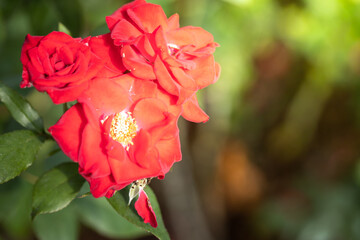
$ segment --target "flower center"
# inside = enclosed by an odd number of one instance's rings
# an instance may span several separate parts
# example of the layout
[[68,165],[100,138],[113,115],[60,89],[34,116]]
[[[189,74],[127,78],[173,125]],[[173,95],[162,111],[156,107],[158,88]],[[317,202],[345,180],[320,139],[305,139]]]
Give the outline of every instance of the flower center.
[[130,145],[128,144],[133,145],[132,139],[136,136],[138,128],[135,119],[131,116],[131,112],[120,112],[122,113],[117,113],[112,120],[110,130],[110,137],[114,140],[122,144],[128,150],[129,146]]
[[146,178],[144,179],[140,179],[133,182],[129,191],[129,200],[128,205],[130,205],[131,201],[139,194],[140,190],[142,190],[144,189],[146,185],[150,183],[151,178]]
[[65,66],[64,62],[60,61],[58,61],[59,62],[56,62],[54,67],[56,68],[54,69],[58,71],[64,68]]

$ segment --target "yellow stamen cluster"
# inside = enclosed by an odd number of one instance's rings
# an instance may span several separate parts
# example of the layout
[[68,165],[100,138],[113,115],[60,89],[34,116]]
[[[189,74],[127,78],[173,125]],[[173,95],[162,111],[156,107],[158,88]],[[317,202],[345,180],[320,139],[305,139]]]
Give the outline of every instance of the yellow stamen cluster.
[[131,116],[131,112],[126,112],[128,113],[121,112],[123,113],[117,113],[112,120],[110,130],[110,137],[114,140],[122,144],[127,150],[129,149],[129,145],[133,145],[133,143],[132,139],[136,136],[138,129],[135,119]]

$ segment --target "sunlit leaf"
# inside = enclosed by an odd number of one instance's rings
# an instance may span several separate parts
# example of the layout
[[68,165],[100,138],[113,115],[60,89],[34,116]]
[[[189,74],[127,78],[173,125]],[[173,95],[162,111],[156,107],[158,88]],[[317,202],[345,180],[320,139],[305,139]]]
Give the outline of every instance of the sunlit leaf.
[[41,142],[33,132],[28,130],[20,130],[4,134],[0,136],[0,184],[8,181],[19,175],[30,166],[31,166],[41,145]]
[[64,163],[50,170],[40,177],[36,183],[34,187],[33,193],[32,214],[32,218],[39,214],[56,212],[66,207],[76,196],[80,190],[85,180],[78,172],[78,166],[76,163],[68,162],[69,163]]
[[138,215],[134,207],[134,203],[128,206],[129,197],[129,193],[130,187],[128,186],[122,190],[117,192],[113,197],[108,199],[109,202],[116,211],[122,216],[130,222],[135,225],[151,233],[158,238],[162,240],[171,239],[164,224],[161,213],[160,208],[155,195],[150,187],[146,187],[145,191],[147,194],[151,203],[151,205],[156,215],[157,220],[158,224],[157,228],[154,228],[149,225],[144,223],[142,218]]
[[24,127],[41,133],[43,132],[43,122],[39,115],[24,98],[15,91],[10,88],[6,86],[0,81],[0,101],[4,103],[9,111],[12,115],[15,120]]

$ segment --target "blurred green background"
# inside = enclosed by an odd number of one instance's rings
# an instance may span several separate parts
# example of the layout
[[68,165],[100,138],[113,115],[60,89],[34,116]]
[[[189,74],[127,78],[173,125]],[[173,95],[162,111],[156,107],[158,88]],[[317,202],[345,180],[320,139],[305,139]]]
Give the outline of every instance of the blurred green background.
[[[216,50],[215,57],[222,67],[221,77],[217,83],[198,93],[202,106],[210,116],[210,121],[204,124],[195,124],[179,121],[182,140],[183,161],[176,164],[163,181],[155,180],[151,184],[158,197],[166,225],[173,239],[320,240],[360,239],[360,0],[157,0],[148,2],[160,4],[168,16],[179,12],[182,26],[189,25],[200,26],[212,33],[221,46]],[[26,97],[44,119],[47,128],[55,123],[62,113],[62,106],[54,106],[46,95],[31,89],[20,89],[21,74],[20,51],[26,34],[45,35],[57,29],[59,21],[68,27],[74,37],[107,33],[105,18],[126,2],[118,0],[0,0],[0,80]],[[126,239],[143,236],[139,239],[155,239],[126,225],[102,200],[78,199],[62,212],[37,217],[34,223],[30,222],[31,184],[41,172],[63,161],[69,161],[61,152],[49,158],[41,155],[28,174],[0,186],[0,239]],[[0,133],[22,128],[11,117],[4,105],[0,104]]]

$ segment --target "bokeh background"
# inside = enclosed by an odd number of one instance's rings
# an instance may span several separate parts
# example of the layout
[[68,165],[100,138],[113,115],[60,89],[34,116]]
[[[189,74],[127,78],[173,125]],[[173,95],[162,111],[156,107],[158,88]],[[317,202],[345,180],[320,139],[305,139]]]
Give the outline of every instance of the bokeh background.
[[[158,197],[166,225],[173,240],[204,239],[283,240],[329,240],[360,239],[360,0],[154,0],[149,2],[160,4],[168,16],[179,12],[182,26],[189,25],[200,26],[212,33],[220,46],[215,53],[215,57],[222,67],[221,76],[217,83],[199,92],[198,96],[203,107],[210,116],[210,121],[203,124],[193,124],[180,120],[183,160],[175,165],[164,180],[153,180],[151,184]],[[47,128],[55,123],[62,113],[62,106],[54,106],[46,95],[31,89],[20,89],[21,74],[20,51],[26,34],[45,35],[57,29],[61,21],[75,37],[93,36],[107,32],[104,18],[128,1],[109,0],[0,0],[0,80],[26,97],[44,119]],[[49,158],[41,155],[29,172],[14,180],[0,186],[0,239],[55,239],[154,239],[129,226],[114,213],[104,200],[78,199],[64,210],[58,213],[39,216],[34,222],[30,221],[31,192],[32,184],[43,171],[68,160],[60,151]],[[4,105],[0,104],[0,133],[22,128],[11,117]]]

